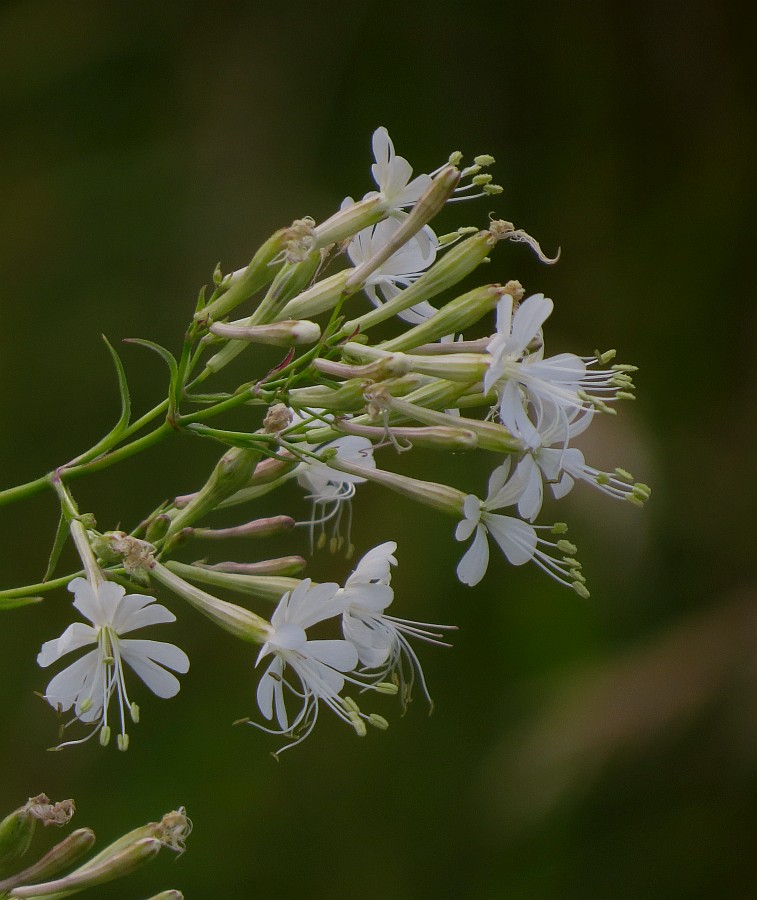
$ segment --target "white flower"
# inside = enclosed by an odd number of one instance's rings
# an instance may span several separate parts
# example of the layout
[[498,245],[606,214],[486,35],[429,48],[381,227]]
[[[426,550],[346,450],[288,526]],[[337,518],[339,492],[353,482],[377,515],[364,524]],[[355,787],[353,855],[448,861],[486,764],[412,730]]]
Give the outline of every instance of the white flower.
[[348,578],[342,593],[346,606],[342,618],[343,634],[355,647],[364,672],[373,670],[371,677],[374,682],[383,682],[395,672],[399,683],[402,701],[405,706],[410,699],[416,671],[426,698],[431,702],[420,662],[405,635],[443,646],[450,646],[441,640],[441,635],[425,629],[451,628],[455,626],[429,625],[388,616],[385,611],[392,602],[394,594],[390,585],[392,565],[396,565],[396,559],[393,555],[397,546],[395,542],[386,542],[372,549],[361,559],[352,575]]
[[[294,472],[297,482],[308,492],[306,496],[313,504],[312,518],[306,524],[310,527],[311,545],[312,550],[314,526],[322,525],[321,540],[326,541],[324,526],[326,522],[331,522],[331,542],[335,550],[344,542],[340,533],[342,513],[347,510],[346,540],[348,544],[351,527],[351,500],[355,493],[355,485],[365,482],[366,478],[351,475],[330,467],[327,462],[309,459],[301,462]],[[373,455],[373,445],[366,437],[348,435],[316,447],[309,444],[300,444],[303,448],[317,451],[332,450],[338,460],[356,463],[369,468],[375,468],[376,464]],[[321,427],[323,421],[316,419],[309,423],[310,418],[294,412],[294,423],[306,421],[306,428]],[[321,414],[322,410],[314,409],[312,413]],[[328,420],[330,414],[322,418]]]
[[[586,464],[583,451],[567,446],[570,440],[584,431],[590,424],[595,413],[593,408],[581,410],[575,409],[566,410],[558,405],[537,401],[532,405],[535,421],[530,420],[524,407],[518,412],[514,405],[516,429],[512,433],[523,441],[526,452],[518,467],[526,486],[518,502],[519,514],[532,522],[541,510],[543,495],[543,483],[549,484],[554,497],[560,499],[569,493],[577,480],[582,480],[609,496],[642,505],[651,492],[644,484],[634,483],[632,476],[624,470],[616,469],[614,473],[604,472]],[[511,381],[505,385],[504,392],[518,388]]]
[[95,725],[103,745],[109,741],[108,707],[113,694],[117,694],[122,728],[118,737],[119,747],[125,750],[128,744],[125,722],[125,709],[129,708],[132,720],[138,721],[138,707],[130,702],[126,689],[124,663],[128,664],[156,695],[163,698],[173,697],[179,690],[180,682],[164,667],[183,674],[189,670],[189,660],[184,652],[172,644],[147,640],[123,639],[121,635],[149,625],[175,621],[175,616],[166,607],[154,603],[154,598],[137,594],[126,594],[124,587],[112,582],[105,582],[95,585],[83,578],[74,578],[67,587],[75,594],[74,605],[92,624],[76,623],[69,626],[59,638],[44,643],[36,660],[44,668],[72,651],[94,643],[95,648],[55,676],[47,686],[45,697],[52,706],[64,711],[73,707],[76,718],[85,723]]
[[[382,264],[370,275],[364,287],[365,293],[376,307],[398,295],[403,287],[407,287],[420,277],[434,262],[439,245],[436,235],[428,225],[420,231]],[[364,229],[354,236],[347,249],[347,254],[354,265],[358,266],[372,258],[384,248],[402,225],[406,215],[398,212],[395,217],[386,219],[373,226]],[[426,300],[397,314],[400,319],[415,324],[422,323],[438,310]]]
[[387,207],[394,210],[413,205],[431,185],[431,177],[423,173],[411,181],[412,167],[406,159],[396,155],[393,143],[386,128],[381,125],[373,134],[372,145],[375,162],[371,168],[372,174]]
[[557,405],[567,412],[594,409],[607,412],[611,411],[606,402],[629,396],[634,385],[627,373],[635,367],[617,366],[607,369],[592,369],[596,365],[614,354],[581,358],[568,352],[545,358],[543,354],[542,325],[553,309],[553,301],[537,293],[524,301],[513,315],[513,298],[506,294],[499,302],[497,309],[497,331],[486,347],[490,357],[490,365],[484,379],[485,391],[497,386],[500,399],[499,415],[502,422],[508,429],[515,430],[517,413],[524,403],[519,392],[503,390],[509,381],[515,382],[526,394],[526,400],[539,400]]
[[[488,567],[489,549],[487,535],[491,535],[511,564],[520,565],[532,561],[557,581],[576,590],[579,594],[588,596],[577,562],[573,557],[576,547],[564,540],[551,542],[537,536],[537,529],[544,530],[545,526],[534,526],[514,517],[505,516],[491,511],[516,504],[526,488],[525,472],[516,471],[508,481],[511,461],[507,460],[504,464],[493,471],[489,481],[487,497],[484,501],[473,495],[468,495],[464,502],[464,519],[458,524],[455,535],[458,541],[465,541],[475,532],[474,540],[460,561],[457,570],[458,577],[462,583],[473,586],[481,581]],[[556,560],[544,548],[565,554]]]
[[[283,596],[272,617],[270,634],[258,657],[257,663],[270,655],[272,659],[258,686],[257,700],[260,711],[270,721],[275,715],[279,728],[262,728],[270,733],[286,735],[296,739],[289,747],[305,739],[311,732],[317,720],[320,702],[324,702],[336,715],[359,732],[364,734],[364,727],[352,706],[340,696],[345,683],[345,674],[354,670],[358,663],[358,652],[347,640],[307,640],[306,629],[319,622],[339,615],[344,607],[338,585],[329,583],[313,585],[306,578],[291,592]],[[286,705],[285,688],[299,701],[299,710],[291,717]],[[299,686],[291,684],[284,676],[288,666],[299,680]]]

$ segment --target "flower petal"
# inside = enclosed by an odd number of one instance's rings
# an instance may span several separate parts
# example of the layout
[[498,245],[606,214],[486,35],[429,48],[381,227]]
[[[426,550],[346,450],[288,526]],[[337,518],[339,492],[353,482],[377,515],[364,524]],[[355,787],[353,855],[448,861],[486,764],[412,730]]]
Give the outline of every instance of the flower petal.
[[42,647],[37,657],[38,664],[42,667],[46,667],[64,655],[85,645],[97,642],[97,630],[86,624],[77,622],[69,626],[59,638],[45,642]]
[[482,579],[488,567],[489,551],[485,528],[479,524],[474,540],[457,566],[457,576],[462,583],[471,586],[478,584]]

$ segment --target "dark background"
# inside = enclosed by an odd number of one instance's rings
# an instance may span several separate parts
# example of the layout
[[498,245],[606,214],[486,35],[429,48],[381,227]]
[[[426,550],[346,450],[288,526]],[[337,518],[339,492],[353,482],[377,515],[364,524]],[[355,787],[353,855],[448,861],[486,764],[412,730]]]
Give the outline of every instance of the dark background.
[[[419,698],[403,720],[391,710],[391,729],[361,741],[325,714],[311,740],[275,764],[273,739],[230,722],[254,711],[253,654],[183,609],[171,635],[193,659],[179,697],[167,704],[138,691],[143,715],[127,755],[92,744],[51,755],[55,717],[36,696],[50,677],[34,664],[38,647],[72,620],[64,590],[35,608],[4,614],[0,623],[0,809],[9,810],[39,790],[78,801],[78,824],[94,826],[102,842],[181,803],[196,821],[187,854],[176,864],[166,855],[131,879],[91,894],[118,900],[176,886],[190,897],[395,898],[463,897],[472,900],[628,900],[757,896],[757,630],[754,582],[755,319],[752,288],[755,134],[754,95],[748,90],[753,41],[734,3],[622,2],[467,5],[442,1],[291,4],[109,3],[30,0],[0,6],[0,247],[2,324],[0,446],[2,487],[35,477],[91,445],[117,415],[114,378],[100,338],[146,337],[176,348],[196,295],[219,259],[227,270],[243,265],[272,230],[306,213],[323,220],[346,195],[369,190],[370,134],[382,123],[419,172],[437,167],[453,149],[495,155],[502,197],[445,211],[440,228],[483,223],[490,208],[563,252],[558,267],[542,267],[523,246],[500,246],[482,280],[517,279],[557,301],[546,335],[550,352],[619,348],[622,359],[640,365],[638,402],[597,423],[581,442],[590,463],[624,466],[655,489],[646,511],[615,503],[582,486],[542,519],[567,518],[593,589],[589,602],[495,556],[480,588],[464,590],[453,577],[460,551],[449,521],[369,487],[360,490],[354,538],[359,554],[383,539],[398,540],[397,615],[460,625],[452,651],[420,648],[437,709],[429,719]],[[74,487],[103,527],[131,526],[166,495],[196,487],[219,453],[210,443],[179,439]],[[47,494],[0,512],[0,578],[3,587],[39,580],[55,526],[55,502]],[[139,347],[123,350],[137,410],[161,400],[166,383],[161,362]],[[405,470],[482,491],[489,465],[427,456],[399,462]],[[321,555],[310,570],[315,578],[344,579],[350,564]],[[269,501],[265,510],[306,515],[294,488]],[[292,552],[293,543],[262,548]]]

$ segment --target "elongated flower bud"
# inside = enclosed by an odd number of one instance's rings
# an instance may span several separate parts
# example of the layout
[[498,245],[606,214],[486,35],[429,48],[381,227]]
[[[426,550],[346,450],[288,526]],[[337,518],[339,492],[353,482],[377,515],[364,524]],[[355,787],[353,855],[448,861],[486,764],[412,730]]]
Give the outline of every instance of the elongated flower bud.
[[[365,405],[364,400],[365,378],[355,378],[335,389],[320,385],[302,388],[295,388],[290,391],[290,398],[293,404],[300,407],[324,408],[336,412],[349,412],[359,410]],[[427,381],[422,375],[410,373],[403,376],[382,381],[382,386],[392,394],[403,395],[415,390]]]
[[420,421],[430,425],[455,427],[469,430],[476,435],[479,447],[486,450],[509,453],[518,452],[523,449],[521,440],[513,437],[501,424],[481,420],[451,415],[447,413],[429,409],[410,403],[404,400],[391,397],[386,399],[386,407],[393,412],[400,413],[404,418]]
[[73,800],[66,800],[53,804],[44,793],[30,799],[23,806],[6,816],[0,823],[0,874],[14,860],[23,855],[30,845],[37,823],[41,822],[44,826],[55,825],[59,826],[67,823],[73,815],[75,808]]
[[295,521],[292,517],[284,515],[274,516],[275,517],[260,518],[244,524],[227,528],[216,529],[202,528],[192,530],[192,536],[196,538],[215,540],[240,537],[263,538],[290,530],[294,527]]
[[343,294],[346,282],[351,273],[351,269],[346,269],[316,283],[293,298],[284,306],[279,315],[283,318],[300,319],[304,317],[311,317],[332,309]]
[[259,451],[231,447],[221,458],[207,482],[195,496],[173,519],[167,533],[167,537],[176,534],[183,528],[190,525],[208,512],[214,509],[225,499],[247,484],[254,472],[261,455]]
[[283,320],[278,322],[266,325],[250,326],[222,323],[214,323],[210,328],[211,333],[223,338],[238,340],[249,343],[289,347],[314,343],[320,338],[321,332],[320,326],[312,321],[304,320]]
[[240,277],[234,281],[227,291],[207,306],[195,314],[195,320],[206,321],[224,316],[274,278],[284,262],[276,264],[273,260],[281,254],[286,245],[289,229],[285,228],[276,232],[262,245]]
[[462,516],[464,503],[466,496],[463,492],[449,486],[417,479],[384,470],[365,467],[339,458],[329,460],[329,466],[352,475],[364,478],[368,481],[378,483],[394,491],[444,513],[455,516]]
[[375,360],[399,359],[394,365],[406,365],[410,371],[452,381],[475,382],[485,375],[489,367],[489,355],[483,354],[414,355],[400,353],[388,353],[382,349],[348,341],[342,349],[346,356],[365,362]]
[[[311,252],[302,262],[285,263],[276,275],[270,288],[258,307],[244,324],[251,326],[267,324],[275,319],[288,301],[299,293],[310,281],[314,275],[321,260],[320,252]],[[248,345],[242,341],[231,341],[208,361],[205,369],[216,373],[225,366],[241,352]]]
[[519,282],[512,281],[503,286],[492,285],[476,288],[448,303],[430,318],[395,338],[379,345],[381,349],[389,351],[405,351],[413,349],[424,343],[436,341],[446,335],[461,332],[476,322],[489,311],[495,308],[502,296],[508,294],[519,299],[525,294]]
[[206,568],[169,561],[165,567],[182,578],[221,588],[226,588],[255,597],[262,600],[277,603],[284,594],[294,590],[300,583],[299,579],[280,576],[255,576],[214,571]]
[[12,898],[27,898],[51,896],[63,892],[81,891],[116,879],[130,874],[156,855],[161,850],[161,842],[153,838],[144,838],[95,866],[83,867],[62,878],[44,883],[14,888]]
[[[177,575],[175,570],[179,564],[171,563],[170,569],[157,562],[150,571],[151,576],[185,600],[192,606],[225,630],[244,641],[263,644],[270,632],[270,624],[250,611],[215,597],[190,584]],[[184,570],[193,568],[184,566]]]
[[460,180],[460,172],[456,167],[447,165],[437,174],[428,188],[415,204],[398,229],[379,251],[353,270],[345,285],[345,293],[352,293],[360,289],[374,271],[410,240],[442,209]]
[[318,371],[329,376],[350,379],[355,378],[365,380],[381,381],[393,377],[400,377],[408,372],[410,365],[407,357],[402,354],[388,354],[381,358],[377,358],[368,364],[356,366],[331,360],[319,359],[314,360],[313,367]]
[[223,562],[210,565],[197,563],[193,565],[207,570],[233,574],[258,576],[273,575],[293,576],[301,573],[307,565],[306,561],[302,556],[294,555],[259,561],[253,563]]
[[[450,452],[461,452],[475,449],[479,444],[476,434],[471,430],[461,426],[403,427],[395,427],[385,428],[360,424],[346,419],[339,422],[339,429],[347,433],[362,436],[377,441],[387,438],[401,443],[408,442],[416,447],[442,450]],[[455,417],[449,415],[449,419],[455,421]]]
[[350,335],[359,330],[363,333],[376,324],[392,317],[398,313],[435,296],[458,283],[475,269],[487,256],[499,239],[489,231],[482,231],[463,240],[449,250],[428,270],[411,285],[403,290],[391,300],[355,319],[345,322],[341,334]]
[[56,845],[36,863],[24,870],[0,883],[0,896],[4,896],[7,891],[17,886],[32,882],[38,882],[51,876],[67,868],[91,848],[95,840],[95,833],[87,827],[73,832]]
[[377,223],[386,216],[387,207],[382,197],[377,193],[340,210],[324,222],[315,227],[315,248],[322,248],[344,240],[365,228]]

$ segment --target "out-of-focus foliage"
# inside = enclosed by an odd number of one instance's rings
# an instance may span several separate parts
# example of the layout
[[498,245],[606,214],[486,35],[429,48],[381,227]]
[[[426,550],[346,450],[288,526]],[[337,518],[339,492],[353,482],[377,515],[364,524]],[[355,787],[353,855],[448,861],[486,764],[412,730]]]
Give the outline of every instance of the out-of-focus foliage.
[[[369,486],[361,491],[354,540],[359,553],[383,540],[398,540],[397,614],[460,625],[453,650],[424,655],[424,665],[438,709],[430,720],[418,702],[406,718],[363,741],[326,722],[306,745],[274,764],[268,737],[230,724],[254,709],[249,659],[233,641],[207,644],[191,609],[181,610],[175,635],[193,661],[179,698],[166,705],[142,696],[143,718],[127,755],[88,746],[55,755],[56,717],[32,692],[47,680],[34,661],[39,645],[70,622],[70,596],[63,590],[36,607],[3,614],[0,633],[0,809],[40,791],[76,797],[79,810],[106,842],[120,829],[183,803],[196,823],[192,846],[179,864],[155,862],[188,897],[439,898],[534,900],[754,897],[757,786],[757,639],[752,534],[757,359],[748,239],[754,217],[755,106],[747,71],[754,53],[734,3],[501,4],[474,12],[441,0],[350,4],[179,3],[141,4],[23,0],[0,9],[0,219],[2,223],[0,466],[3,487],[35,476],[91,445],[117,416],[116,388],[99,335],[144,337],[176,347],[200,286],[220,259],[226,270],[241,266],[269,232],[303,214],[324,219],[346,195],[369,190],[370,134],[381,123],[420,171],[453,149],[494,154],[503,197],[464,209],[470,224],[483,225],[490,207],[563,253],[559,266],[545,269],[520,246],[505,247],[491,263],[491,280],[514,278],[555,298],[549,349],[588,352],[614,346],[639,367],[639,400],[605,428],[593,426],[585,455],[599,466],[621,464],[655,488],[645,512],[578,489],[563,503],[593,591],[588,603],[498,559],[477,591],[463,590],[454,579],[455,546],[447,520],[436,519]],[[94,510],[101,525],[131,524],[167,494],[196,488],[218,451],[211,445],[177,461],[167,446],[76,486],[82,509]],[[0,514],[0,579],[5,587],[41,578],[56,523],[53,498],[44,496]],[[157,359],[128,346],[123,351],[136,406],[161,398],[165,375]],[[314,560],[312,576],[343,579],[350,563],[323,555]],[[463,487],[482,489],[486,472],[470,472],[463,462],[443,472]],[[100,894],[116,900],[140,893],[139,872],[122,895],[116,885]],[[281,512],[303,513],[306,507],[294,489]]]

